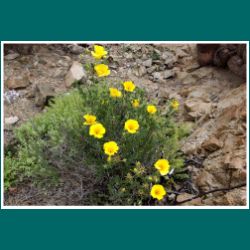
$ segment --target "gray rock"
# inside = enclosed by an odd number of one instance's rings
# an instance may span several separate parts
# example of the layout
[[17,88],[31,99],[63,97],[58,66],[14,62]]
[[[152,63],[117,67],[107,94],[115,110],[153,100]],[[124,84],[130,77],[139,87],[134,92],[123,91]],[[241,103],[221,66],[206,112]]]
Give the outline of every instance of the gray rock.
[[55,95],[54,88],[46,84],[37,84],[34,91],[35,98],[35,102],[36,106],[41,107],[43,108],[47,103],[48,105],[49,100],[53,98]]
[[12,53],[10,54],[9,54],[5,56],[4,57],[5,60],[13,60],[19,57],[20,55],[17,53]]
[[179,58],[181,58],[189,56],[190,55],[183,50],[184,49],[177,48],[175,51],[176,56]]
[[155,72],[152,74],[154,82],[155,81],[162,82],[162,83],[165,82],[166,79],[170,78],[175,76],[175,72],[172,70],[166,70],[162,72]]
[[19,120],[20,119],[16,116],[13,116],[5,118],[5,124],[8,125],[12,125],[16,124]]
[[177,60],[176,56],[172,53],[168,51],[165,51],[162,55],[161,57],[164,61],[165,65],[170,69],[174,67],[174,65],[177,61]]
[[65,68],[69,67],[69,61],[65,60],[59,60],[57,63],[58,66],[67,67]]
[[157,66],[155,65],[147,69],[147,71],[150,75],[151,74],[157,69]]
[[147,67],[148,68],[152,66],[152,59],[151,58],[143,62],[143,66]]
[[71,67],[65,78],[65,83],[67,87],[71,87],[74,83],[78,81],[82,81],[82,82],[87,80],[87,76],[85,71],[81,63],[75,61]]
[[163,79],[162,73],[160,72],[155,72],[151,75],[153,76],[153,80],[156,81],[162,81]]
[[176,196],[173,192],[172,194],[168,195],[168,199],[171,200],[175,200]]
[[140,66],[137,71],[136,69],[135,71],[135,75],[139,77],[144,76],[147,72],[146,68],[144,66]]
[[163,73],[163,78],[166,79],[170,78],[175,76],[175,72],[172,70],[165,70]]
[[73,45],[69,45],[70,52],[74,54],[78,55],[84,52],[84,48],[83,47],[76,44],[71,44]]

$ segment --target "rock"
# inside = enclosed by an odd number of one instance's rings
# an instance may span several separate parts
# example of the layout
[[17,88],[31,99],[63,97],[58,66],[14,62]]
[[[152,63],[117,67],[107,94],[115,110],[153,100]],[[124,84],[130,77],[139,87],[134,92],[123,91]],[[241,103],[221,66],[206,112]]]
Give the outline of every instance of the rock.
[[161,55],[161,57],[164,61],[164,62],[168,69],[170,69],[174,67],[174,65],[177,61],[177,59],[172,52],[166,51]]
[[86,81],[87,77],[86,73],[81,63],[75,61],[71,67],[65,78],[65,83],[67,87],[71,87],[75,82],[80,81]]
[[69,61],[65,60],[59,60],[57,63],[57,64],[60,68],[60,66],[67,68],[69,67]]
[[189,56],[189,54],[182,49],[178,48],[175,50],[175,55],[179,58],[181,58]]
[[218,171],[217,168],[215,171],[215,168],[211,174],[209,170],[209,172],[203,169],[202,169],[195,179],[193,180],[194,182],[201,191],[204,192],[219,188],[223,188],[224,186],[223,184],[216,179]]
[[65,76],[67,73],[68,72],[67,69],[66,69],[63,67],[58,67],[60,68],[55,68],[55,69],[52,74],[53,79],[54,78],[58,78],[65,77]]
[[223,204],[234,206],[242,206],[246,205],[246,188],[245,187],[238,189],[234,189],[226,193],[225,198],[226,201]]
[[237,46],[238,45],[228,44],[222,44],[224,45],[220,45],[220,46],[217,50],[214,56],[213,61],[214,65],[221,67],[225,67],[227,63],[227,62],[230,58],[236,54]]
[[153,80],[153,81],[161,83],[165,83],[167,81],[165,80],[175,76],[175,72],[172,70],[166,70],[162,72],[155,72],[152,74]]
[[162,81],[163,79],[162,73],[160,72],[155,72],[151,75],[153,76],[153,80],[156,81]]
[[[208,120],[203,123],[199,124],[192,134],[183,144],[182,149],[185,154],[201,154],[202,151],[205,155],[205,159],[203,162],[203,167],[193,178],[194,184],[202,191],[207,191],[219,188],[226,188],[241,185],[242,183],[246,183],[246,130],[245,126],[246,122],[245,116],[246,104],[246,87],[244,83],[240,87],[229,90],[227,94],[221,93],[217,107],[214,108],[213,113],[213,118]],[[224,193],[218,204],[228,203]],[[195,105],[189,105],[189,110],[195,109]],[[205,202],[213,202],[214,198],[210,201],[208,200]],[[198,102],[196,106],[201,106]]]
[[16,124],[19,120],[20,119],[16,116],[13,116],[5,118],[5,125],[12,125]]
[[229,206],[245,206],[246,204],[246,188],[244,187],[240,188],[236,188],[231,190],[227,192],[217,192],[209,195],[211,196],[202,200],[202,201],[204,205],[214,206],[218,205]]
[[199,198],[194,199],[190,201],[180,204],[182,206],[203,206],[204,205],[202,200],[203,199],[199,197]]
[[147,67],[148,68],[152,66],[152,59],[151,58],[143,62],[143,66]]
[[223,144],[223,143],[216,138],[215,137],[211,137],[213,138],[210,138],[207,140],[203,142],[202,147],[206,150],[211,151],[209,152],[213,152],[221,148]]
[[54,88],[46,84],[37,84],[34,91],[35,97],[35,102],[36,106],[44,108],[43,107],[48,104],[49,100],[55,96]]
[[185,193],[181,193],[183,194],[179,194],[177,197],[176,201],[180,203],[181,202],[185,201],[185,200],[193,198],[195,196],[193,194]]
[[238,55],[234,55],[236,56],[231,57],[228,61],[227,63],[228,67],[232,72],[241,77],[245,79],[246,79],[246,62],[245,64],[242,58],[241,59]]
[[176,196],[174,193],[172,193],[168,195],[168,199],[171,201],[175,200]]
[[4,57],[5,60],[13,60],[19,57],[20,55],[17,53],[12,53],[10,54],[9,54],[5,56]]
[[11,89],[18,89],[28,87],[30,83],[29,74],[27,71],[20,70],[20,72],[15,72],[14,75],[10,76],[7,80],[6,83],[8,88]]
[[78,55],[84,52],[84,48],[83,47],[76,44],[71,44],[73,45],[69,45],[69,49],[71,53]]
[[210,113],[212,109],[212,105],[211,103],[207,103],[203,102],[202,101],[198,99],[199,100],[193,99],[188,99],[184,104],[184,106],[188,112],[190,117],[194,119],[196,118],[200,118],[202,116]]
[[134,58],[134,55],[131,53],[125,52],[124,55],[125,58],[129,60]]
[[143,66],[139,66],[138,70],[135,70],[135,75],[139,77],[144,76],[147,72],[146,68]]
[[22,55],[27,55],[31,53],[33,49],[33,46],[39,46],[41,45],[25,44],[5,44],[4,49],[6,53],[6,49],[8,52],[9,50],[14,51],[17,53],[17,52]]
[[219,67],[224,67],[227,65],[230,70],[237,75],[245,79],[246,79],[246,45],[244,44],[199,44],[197,45],[198,53],[198,60],[200,65],[203,66],[210,64],[213,64]]
[[175,76],[175,72],[172,70],[165,70],[162,75],[163,75],[163,79],[166,79],[171,78]]
[[153,66],[147,69],[147,71],[150,75],[151,74],[155,71],[156,71],[157,67],[158,66],[154,65]]
[[230,159],[230,161],[227,160],[229,159],[225,159],[225,162],[224,162],[226,166],[230,169],[239,170],[246,168],[246,163],[245,159],[243,159],[239,157],[234,157],[236,158]]

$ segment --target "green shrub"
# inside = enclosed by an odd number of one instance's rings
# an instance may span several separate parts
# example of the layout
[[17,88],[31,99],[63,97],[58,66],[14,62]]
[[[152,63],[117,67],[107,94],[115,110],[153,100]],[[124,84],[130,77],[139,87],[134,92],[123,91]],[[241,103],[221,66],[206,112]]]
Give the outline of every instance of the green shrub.
[[[163,189],[167,191],[171,188],[174,178],[183,165],[183,160],[179,148],[179,140],[186,132],[173,121],[173,116],[178,108],[178,102],[169,100],[164,109],[164,115],[162,115],[161,109],[156,105],[149,104],[143,90],[137,87],[131,82],[113,84],[105,80],[100,84],[95,84],[85,87],[80,87],[63,96],[57,97],[47,110],[16,130],[16,135],[19,145],[15,155],[5,155],[5,188],[16,184],[21,181],[30,179],[37,184],[44,183],[58,179],[61,175],[69,173],[81,176],[91,173],[95,188],[89,192],[89,204],[108,205],[149,205],[158,204],[157,197],[161,204],[167,204],[167,194],[163,193],[161,198],[156,191],[156,196],[152,195],[154,185],[161,185]],[[106,142],[116,143],[117,147],[114,152],[108,151],[103,147]],[[165,159],[164,170],[158,169],[153,165],[160,159]],[[99,123],[104,127],[101,132],[97,129],[93,134],[89,133],[95,129]],[[88,115],[95,115],[96,121],[88,121]],[[124,124],[132,119],[131,127]]]

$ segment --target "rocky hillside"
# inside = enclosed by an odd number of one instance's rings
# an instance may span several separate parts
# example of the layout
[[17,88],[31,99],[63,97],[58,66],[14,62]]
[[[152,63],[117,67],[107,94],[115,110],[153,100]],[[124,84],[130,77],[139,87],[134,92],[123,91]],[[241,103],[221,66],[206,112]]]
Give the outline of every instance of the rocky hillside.
[[[177,205],[246,205],[246,85],[242,68],[238,69],[235,66],[239,60],[227,58],[226,63],[218,67],[211,65],[211,58],[200,66],[197,56],[197,48],[195,44],[114,44],[106,46],[110,55],[108,59],[111,70],[111,76],[114,80],[129,79],[147,91],[149,98],[158,98],[160,106],[164,107],[165,101],[169,98],[176,98],[181,103],[177,121],[186,123],[192,132],[182,143],[182,149],[186,157],[186,170],[190,175],[190,179],[183,184],[172,196]],[[4,61],[4,85],[5,147],[14,143],[12,131],[14,127],[26,121],[37,113],[42,112],[49,99],[58,94],[68,92],[75,80],[84,79],[84,84],[89,84],[88,75],[78,63],[85,64],[93,59],[87,51],[90,45],[72,45],[44,45],[6,46]],[[70,203],[66,197],[62,197],[62,188],[55,189],[52,193],[38,193],[33,189],[23,187],[8,194],[7,203],[14,205],[19,204],[62,204]],[[204,55],[205,51],[198,51]],[[231,61],[236,60],[236,64]]]

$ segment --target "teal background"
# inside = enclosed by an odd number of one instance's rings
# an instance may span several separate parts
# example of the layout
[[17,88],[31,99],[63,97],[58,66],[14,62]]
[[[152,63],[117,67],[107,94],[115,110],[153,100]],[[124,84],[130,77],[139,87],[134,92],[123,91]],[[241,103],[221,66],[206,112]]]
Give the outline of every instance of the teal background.
[[[1,1],[0,28],[0,40],[43,40],[47,41],[76,40],[86,41],[91,40],[164,40],[168,41],[209,40],[250,40],[249,19],[249,7],[246,1],[218,1],[213,0],[207,1],[142,1],[128,0],[123,2],[117,1],[50,1],[31,1],[27,0],[19,1]],[[105,249],[219,249],[249,249],[250,214],[249,210],[0,210],[0,229],[1,249]]]

